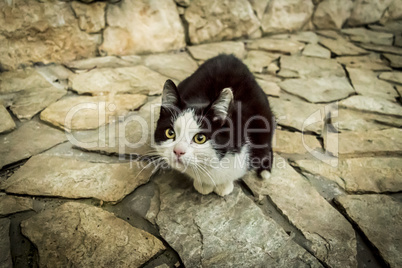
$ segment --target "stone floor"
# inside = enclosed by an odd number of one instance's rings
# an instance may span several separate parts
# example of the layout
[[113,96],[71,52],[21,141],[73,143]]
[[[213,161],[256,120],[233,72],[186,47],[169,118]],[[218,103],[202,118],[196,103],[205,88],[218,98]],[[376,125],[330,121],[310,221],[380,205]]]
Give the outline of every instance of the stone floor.
[[[401,41],[402,24],[346,29],[341,32],[323,31],[276,35],[256,40],[232,41],[188,47],[186,51],[156,55],[92,58],[61,65],[38,66],[0,74],[0,169],[0,267],[55,267],[64,266],[95,267],[361,267],[402,267],[402,129],[402,46]],[[179,82],[192,73],[203,61],[222,52],[233,53],[246,63],[267,95],[278,123],[275,139],[275,164],[270,181],[261,181],[250,174],[237,183],[234,192],[225,198],[212,194],[203,197],[194,190],[189,180],[180,174],[169,171],[158,171],[135,156],[150,153],[150,135],[155,117],[154,108],[159,103],[163,82],[169,78]]]

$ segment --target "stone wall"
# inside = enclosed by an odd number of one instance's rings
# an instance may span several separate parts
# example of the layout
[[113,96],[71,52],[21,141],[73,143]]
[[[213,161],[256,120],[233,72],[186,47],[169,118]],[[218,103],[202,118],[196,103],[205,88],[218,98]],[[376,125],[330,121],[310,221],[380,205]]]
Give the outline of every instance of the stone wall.
[[85,0],[80,1],[36,0],[2,0],[0,4],[0,70],[11,70],[37,63],[47,64],[52,62],[63,63],[78,59],[109,55],[144,54],[182,49],[187,45],[245,38],[256,38],[275,33],[317,29],[339,29],[343,27],[364,25],[370,23],[381,23],[402,18],[402,0],[218,0],[120,0],[101,1]]

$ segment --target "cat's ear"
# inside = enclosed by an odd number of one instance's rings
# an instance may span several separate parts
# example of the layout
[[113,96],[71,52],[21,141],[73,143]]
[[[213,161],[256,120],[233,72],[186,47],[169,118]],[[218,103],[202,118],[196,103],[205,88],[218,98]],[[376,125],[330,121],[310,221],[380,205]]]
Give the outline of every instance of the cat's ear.
[[168,107],[169,106],[176,106],[178,105],[180,100],[176,85],[175,85],[173,81],[169,79],[169,80],[166,81],[163,88],[162,97],[162,106]]
[[224,124],[230,111],[233,101],[233,93],[231,89],[229,88],[224,88],[218,97],[212,105],[211,108],[213,112],[213,119],[211,119],[215,122],[219,122],[222,126]]

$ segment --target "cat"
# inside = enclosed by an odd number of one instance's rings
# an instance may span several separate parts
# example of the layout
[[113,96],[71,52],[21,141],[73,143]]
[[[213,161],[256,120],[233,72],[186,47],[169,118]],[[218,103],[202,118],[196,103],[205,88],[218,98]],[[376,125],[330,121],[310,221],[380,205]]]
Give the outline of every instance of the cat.
[[155,149],[160,157],[166,161],[170,167],[188,175],[193,179],[194,188],[200,193],[205,195],[214,192],[221,196],[229,195],[233,190],[233,182],[243,177],[249,170],[253,170],[264,179],[269,179],[273,161],[272,144],[275,122],[266,96],[245,64],[233,55],[221,54],[206,61],[190,76],[184,80],[177,86],[170,80],[166,81],[163,88],[161,108],[154,135]]

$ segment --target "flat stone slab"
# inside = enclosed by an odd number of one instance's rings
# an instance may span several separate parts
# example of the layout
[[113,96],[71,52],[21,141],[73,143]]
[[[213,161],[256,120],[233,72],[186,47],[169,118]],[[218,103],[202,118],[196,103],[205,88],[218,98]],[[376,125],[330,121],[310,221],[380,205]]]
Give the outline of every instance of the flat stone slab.
[[328,133],[324,138],[324,145],[327,150],[336,156],[350,157],[384,155],[402,155],[402,129],[390,128],[389,129],[361,132]]
[[342,77],[330,76],[331,77],[319,78],[294,79],[290,79],[280,82],[279,85],[282,89],[292,94],[299,96],[304,99],[310,102],[317,103],[325,103],[332,102],[338,100],[343,99],[355,93],[353,88],[346,77]]
[[0,195],[0,215],[3,216],[7,216],[7,215],[15,213],[30,210],[34,209],[33,208],[33,200],[29,198],[13,196],[9,195]]
[[117,202],[121,200],[139,186],[147,182],[152,174],[153,166],[143,162],[134,161],[130,163],[95,163],[48,155],[38,155],[33,157],[7,180],[0,185],[1,189],[9,193],[24,194],[38,196],[56,196],[68,198],[94,198],[105,201],[112,202]]
[[389,33],[373,31],[369,30],[365,28],[350,28],[346,29],[341,29],[342,33],[347,34],[351,40],[355,42],[368,43],[376,44],[381,45],[392,45],[394,36],[393,34]]
[[316,44],[307,44],[303,50],[302,55],[305,56],[312,57],[325,58],[329,59],[331,56],[331,51],[325,48],[320,45]]
[[11,131],[11,130],[15,129],[16,126],[14,121],[7,110],[6,110],[4,106],[0,104],[0,133],[7,132]]
[[280,94],[280,90],[281,90],[277,83],[271,81],[267,81],[262,79],[258,79],[258,77],[256,80],[259,85],[262,89],[266,95],[273,96],[279,96]]
[[392,157],[364,157],[362,158],[340,159],[337,166],[334,167],[325,163],[315,160],[296,160],[295,163],[302,171],[315,175],[319,175],[335,182],[350,193],[381,193],[402,191],[402,158]]
[[293,33],[275,34],[269,37],[276,39],[287,39],[303,43],[317,44],[319,40],[319,38],[315,32],[309,31],[300,31]]
[[16,71],[4,72],[0,74],[0,94],[15,92],[31,88],[46,88],[51,85],[42,75],[33,68],[29,68],[25,69],[21,69]]
[[379,78],[384,80],[388,81],[402,85],[402,72],[398,72],[394,71],[395,72],[384,72],[379,75]]
[[9,234],[10,220],[7,218],[0,218],[0,252],[3,254],[0,254],[0,267],[5,268],[12,268],[13,266],[10,248],[10,239]]
[[141,64],[142,62],[141,56],[136,56],[132,55],[134,56],[124,57],[108,56],[102,57],[98,57],[86,59],[79,60],[66,63],[64,64],[69,68],[75,70],[85,70],[99,68],[112,68],[129,67],[134,65]]
[[390,66],[394,68],[402,68],[402,54],[401,56],[387,53],[384,53],[383,56],[390,62]]
[[300,230],[307,240],[312,243],[306,246],[320,261],[331,267],[357,267],[356,255],[357,255],[355,232],[349,222],[318,193],[314,187],[288,164],[285,159],[275,155],[274,166],[269,180],[260,180],[252,172],[243,179],[256,196],[261,196],[268,195],[275,205],[281,212],[296,228]]
[[0,158],[0,168],[6,165],[25,159],[42,152],[50,148],[67,140],[66,134],[61,131],[38,122],[31,121],[22,125],[17,129],[10,133],[6,134],[0,136]]
[[402,256],[400,253],[402,250],[402,242],[400,239],[400,235],[402,232],[402,207],[401,203],[389,196],[383,195],[347,195],[336,197],[336,202],[341,205],[350,219],[357,224],[359,228],[373,245],[377,248],[381,256],[390,267],[401,267],[402,263]]
[[348,56],[336,57],[336,61],[341,64],[345,65],[345,66],[357,69],[366,69],[376,71],[384,71],[391,70],[391,68],[383,61],[381,59],[378,54],[372,53],[368,55],[358,56]]
[[347,70],[352,83],[354,88],[358,94],[366,96],[370,96],[374,98],[380,98],[395,101],[395,98],[398,97],[398,94],[392,85],[377,78],[378,75],[372,71],[368,70],[358,69],[348,67]]
[[139,65],[131,67],[111,68],[104,68],[94,69],[88,72],[76,74],[72,75],[69,79],[69,84],[72,89],[73,90],[80,94],[89,93],[93,95],[99,95],[121,93],[157,95],[162,93],[163,86],[168,77],[162,75],[142,65]]
[[229,54],[233,54],[240,59],[244,58],[246,53],[244,45],[242,42],[230,41],[226,41],[224,42],[198,45],[194,46],[188,46],[187,48],[189,52],[194,59],[204,61],[210,58],[217,56],[222,53]]
[[265,216],[260,208],[236,186],[233,192],[224,198],[211,194],[204,196],[195,191],[190,180],[177,173],[168,173],[154,178],[159,188],[160,210],[156,219],[162,237],[177,251],[186,267],[264,267],[268,266],[287,267],[291,264],[300,267],[321,267],[320,263],[305,250],[294,242],[275,221]]
[[369,53],[365,50],[361,48],[356,46],[352,43],[348,41],[341,37],[336,39],[321,37],[319,43],[330,50],[335,54],[338,56],[362,55],[367,54]]
[[402,109],[401,105],[391,101],[379,98],[375,98],[368,96],[364,96],[358,95],[356,96],[352,96],[346,99],[339,102],[339,106],[341,107],[370,112],[388,115],[396,116],[401,117],[402,113]]
[[119,116],[123,116],[129,112],[129,111],[137,109],[145,103],[147,98],[145,95],[135,94],[120,94],[122,95],[108,96],[82,96],[65,98],[49,106],[41,113],[40,118],[43,120],[48,122],[69,132],[72,130],[80,130],[95,129],[103,125],[108,123]]
[[269,38],[264,38],[260,39],[254,40],[246,44],[248,50],[260,50],[277,53],[288,54],[288,55],[297,53],[303,49],[305,45],[303,43],[296,41],[279,39]]
[[273,151],[280,153],[297,154],[305,154],[313,150],[321,149],[321,145],[315,136],[311,135],[303,134],[299,132],[293,132],[285,131],[277,129],[274,136],[273,143]]
[[402,48],[394,46],[378,45],[372,44],[362,43],[358,45],[363,48],[368,50],[380,52],[385,53],[389,53],[393,54],[402,55]]
[[96,207],[73,202],[68,202],[58,207],[49,209],[22,222],[21,225],[21,232],[35,244],[39,252],[39,265],[42,267],[48,266],[57,267],[75,266],[96,267],[118,266],[127,267],[139,267],[159,252],[165,249],[163,243],[152,235],[142,230],[136,228],[111,213]]
[[273,61],[280,57],[280,54],[271,53],[263,51],[253,50],[248,52],[246,57],[243,62],[245,63],[251,72],[260,73],[267,72],[268,68],[272,61]]

